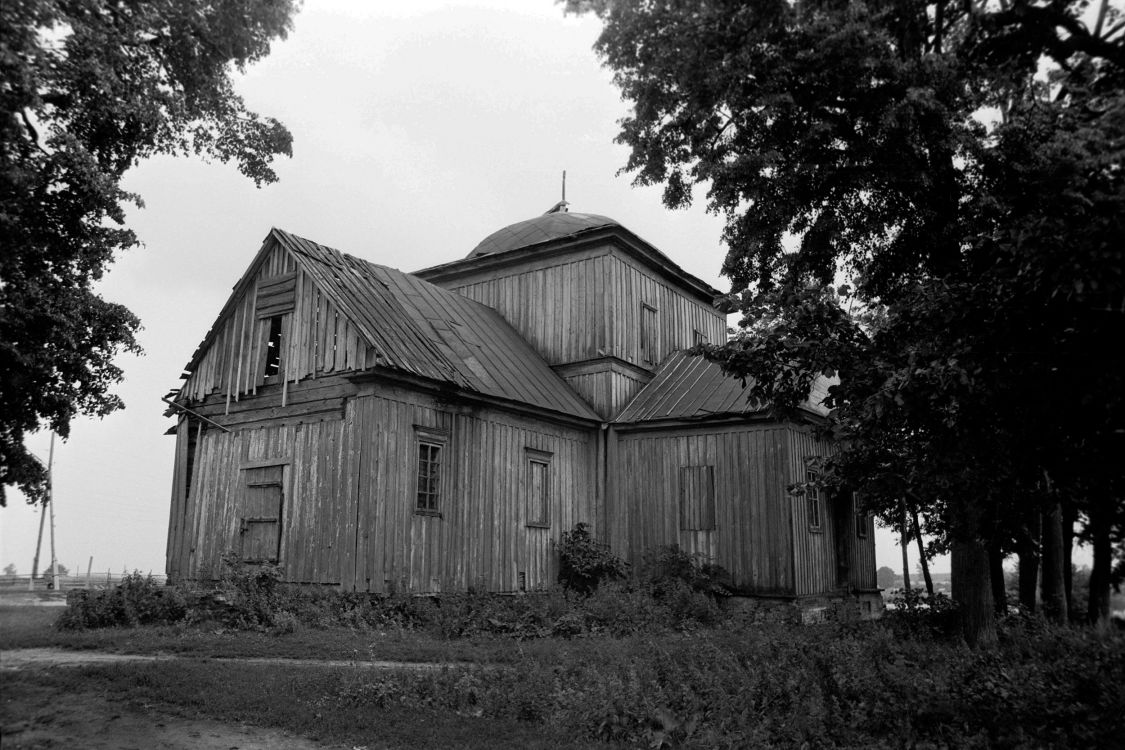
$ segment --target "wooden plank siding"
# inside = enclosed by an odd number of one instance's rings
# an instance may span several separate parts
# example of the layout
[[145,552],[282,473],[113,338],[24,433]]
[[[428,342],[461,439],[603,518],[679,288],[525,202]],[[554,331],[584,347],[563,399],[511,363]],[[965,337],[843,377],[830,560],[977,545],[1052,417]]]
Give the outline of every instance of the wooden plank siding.
[[544,260],[531,257],[527,262],[490,272],[488,277],[471,276],[440,284],[496,310],[553,365],[611,356],[650,370],[655,366],[642,360],[640,348],[640,313],[642,302],[656,309],[657,327],[656,363],[675,350],[693,346],[698,330],[710,341],[720,342],[726,339],[726,319],[712,307],[679,288],[608,242],[602,246]]
[[563,379],[601,416],[606,419],[613,419],[648,382],[650,378],[607,368],[599,371],[570,374],[562,374]]
[[[357,329],[349,325],[336,308],[306,277],[289,252],[275,243],[251,277],[248,290],[216,324],[211,345],[202,354],[180,392],[180,398],[196,402],[219,392],[229,402],[236,402],[270,382],[298,383],[303,379],[341,371],[362,369],[368,357],[368,346]],[[266,350],[270,327],[270,314],[281,312],[283,336],[279,375],[267,379],[265,372]]]
[[[354,438],[360,463],[356,589],[374,592],[467,590],[514,591],[522,584],[529,589],[553,584],[557,571],[553,542],[580,520],[595,526],[598,517],[594,487],[595,437],[590,431],[561,427],[491,409],[466,409],[439,403],[407,389],[381,387],[378,393],[356,399],[348,406],[355,419]],[[448,435],[439,517],[415,513],[416,426]],[[549,528],[528,526],[532,487],[526,449],[549,454]]]
[[[260,406],[220,419],[234,430],[204,429],[198,447],[190,496],[173,497],[173,524],[179,515],[181,547],[169,546],[168,571],[189,579],[217,579],[223,554],[239,550],[243,514],[240,508],[248,468],[274,464],[283,466],[280,561],[284,581],[329,584],[360,591],[464,591],[471,587],[498,592],[553,584],[558,571],[554,543],[579,520],[597,526],[595,434],[489,408],[456,406],[404,387],[367,383],[359,396],[353,386],[336,418],[301,414],[301,401],[327,389],[345,389],[338,376],[335,385],[304,384],[292,393],[298,403],[281,409],[261,394],[253,400]],[[416,426],[448,434],[440,516],[415,514]],[[548,528],[528,526],[531,486],[526,449],[549,457]],[[177,473],[186,465],[187,428],[180,428],[177,439]],[[216,399],[200,410],[219,409]]]
[[[874,522],[871,518],[864,519],[868,534],[864,539],[857,536],[851,493],[832,494],[821,492],[821,523],[819,531],[810,527],[808,502],[805,496],[791,496],[789,505],[794,531],[794,563],[797,573],[797,595],[812,595],[837,592],[843,589],[870,590],[876,588],[875,571]],[[811,429],[794,427],[789,430],[789,483],[805,482],[808,478],[806,463],[809,458],[829,455],[833,449],[829,442],[815,440]],[[846,567],[846,577],[840,575],[840,567]]]
[[[613,498],[607,509],[610,542],[613,549],[637,564],[646,550],[673,543],[690,552],[699,552],[730,571],[737,591],[751,594],[790,595],[794,593],[787,470],[788,427],[769,424],[699,427],[620,433],[616,447],[609,456]],[[715,498],[714,531],[680,529],[680,468],[712,466]]]

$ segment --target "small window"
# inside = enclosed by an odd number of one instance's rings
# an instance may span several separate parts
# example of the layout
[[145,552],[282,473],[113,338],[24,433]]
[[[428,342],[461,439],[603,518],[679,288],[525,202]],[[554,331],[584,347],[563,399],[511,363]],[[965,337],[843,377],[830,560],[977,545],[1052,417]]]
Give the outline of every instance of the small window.
[[275,376],[279,373],[280,367],[280,357],[282,342],[282,316],[274,316],[269,319],[269,329],[264,374],[266,378]]
[[868,535],[868,522],[869,516],[867,512],[862,510],[857,493],[852,493],[852,505],[855,521],[855,532],[857,538],[866,538]]
[[658,335],[657,328],[658,322],[656,308],[642,302],[641,309],[640,334],[641,357],[643,362],[651,364],[657,364],[657,347]]
[[716,528],[715,515],[715,500],[713,466],[686,466],[679,469],[680,515],[680,530],[712,530]]
[[526,448],[528,473],[527,510],[526,526],[548,528],[550,524],[550,464],[551,454]]
[[814,472],[809,472],[807,481],[810,483],[806,488],[806,498],[809,528],[812,531],[822,531],[821,506],[820,488],[814,484],[818,479],[818,474]]
[[446,433],[416,426],[416,467],[415,512],[419,514],[440,516],[445,476],[445,459],[448,437]]
[[702,344],[709,343],[707,335],[703,332],[698,329],[693,329],[693,345],[697,346]]

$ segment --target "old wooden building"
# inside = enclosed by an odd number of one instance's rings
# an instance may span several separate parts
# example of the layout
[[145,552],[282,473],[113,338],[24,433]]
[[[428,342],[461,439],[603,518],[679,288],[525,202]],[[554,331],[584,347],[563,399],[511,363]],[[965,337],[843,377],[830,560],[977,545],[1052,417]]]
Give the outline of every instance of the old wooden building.
[[484,239],[466,258],[407,275],[276,229],[271,231],[185,369],[183,385],[167,399],[178,424],[166,572],[173,579],[214,579],[226,554],[251,562],[276,561],[288,581],[327,584],[358,591],[525,590],[552,584],[558,564],[553,542],[581,521],[631,561],[657,545],[678,544],[728,568],[740,594],[787,599],[846,595],[877,602],[872,520],[856,512],[851,498],[790,494],[789,485],[806,480],[806,461],[831,449],[813,439],[809,424],[823,415],[813,394],[804,421],[777,423],[748,403],[741,385],[682,349],[726,337],[726,319],[711,305],[718,291],[688,274],[657,249],[606,216],[560,211],[509,226]]

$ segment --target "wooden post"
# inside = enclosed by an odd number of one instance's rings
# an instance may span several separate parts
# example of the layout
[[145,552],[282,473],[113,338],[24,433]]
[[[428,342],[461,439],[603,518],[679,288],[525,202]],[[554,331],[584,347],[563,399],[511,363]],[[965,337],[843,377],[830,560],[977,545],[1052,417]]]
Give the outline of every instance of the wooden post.
[[91,589],[91,578],[92,568],[93,556],[90,556],[87,569],[86,580],[86,588],[87,590]]

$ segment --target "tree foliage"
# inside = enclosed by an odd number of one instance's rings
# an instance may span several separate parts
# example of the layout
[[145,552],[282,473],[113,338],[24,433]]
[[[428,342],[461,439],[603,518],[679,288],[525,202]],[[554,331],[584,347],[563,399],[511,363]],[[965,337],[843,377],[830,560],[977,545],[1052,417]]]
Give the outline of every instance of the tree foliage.
[[45,426],[66,437],[70,421],[77,414],[103,416],[124,406],[109,390],[123,375],[112,359],[118,351],[140,352],[135,337],[140,322],[124,307],[102,299],[92,288],[117,253],[137,245],[137,237],[123,225],[125,205],[142,201],[119,185],[126,170],[153,154],[192,154],[234,163],[258,185],[277,180],[270,163],[276,155],[291,153],[291,135],[278,121],[251,113],[233,89],[232,74],[269,53],[271,40],[287,35],[294,0],[222,0],[216,3],[180,0],[14,0],[0,4],[0,235],[5,239],[0,259],[0,505],[4,502],[3,487],[17,484],[32,502],[43,496],[45,477],[42,465],[22,447],[25,434]]
[[[570,10],[594,10],[606,24],[596,46],[632,108],[617,139],[631,149],[626,167],[640,185],[662,184],[668,207],[687,205],[695,185],[706,186],[709,209],[725,216],[732,307],[742,311],[741,331],[727,345],[704,347],[706,354],[783,414],[798,408],[818,373],[839,377],[826,400],[841,453],[823,461],[821,477],[829,484],[861,488],[870,507],[890,519],[902,498],[923,511],[927,529],[962,562],[961,599],[981,607],[982,547],[1018,538],[1028,507],[1068,501],[1097,505],[1120,529],[1123,488],[1118,456],[1125,455],[1121,342],[1125,340],[1125,29],[1120,13],[1106,2],[993,0],[798,0],[570,1]],[[991,624],[984,613],[966,635],[989,640]]]

